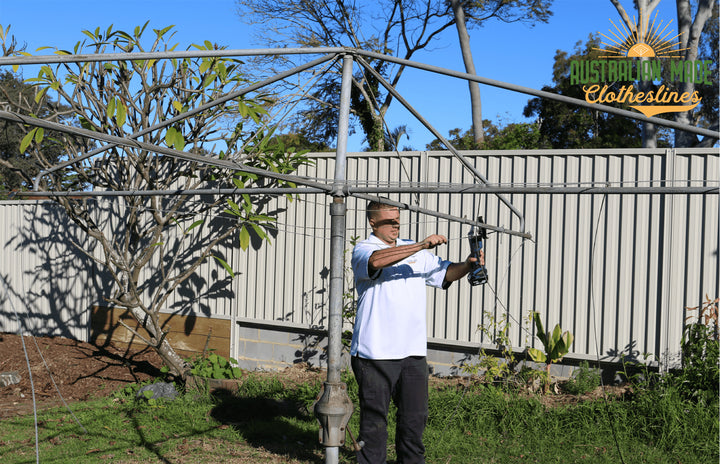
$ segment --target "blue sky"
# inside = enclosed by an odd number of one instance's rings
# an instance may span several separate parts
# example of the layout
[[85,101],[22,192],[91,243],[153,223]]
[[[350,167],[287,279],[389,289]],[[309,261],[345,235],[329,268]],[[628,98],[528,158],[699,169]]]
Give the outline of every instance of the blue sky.
[[[153,29],[175,24],[176,39],[181,49],[208,39],[232,49],[263,48],[252,40],[255,32],[239,20],[234,0],[65,0],[0,0],[0,25],[9,26],[19,43],[26,43],[31,54],[40,46],[70,48],[85,37],[80,30],[100,28],[104,29],[113,24],[115,29],[131,30],[149,20]],[[470,31],[476,70],[481,76],[522,86],[539,89],[551,82],[553,58],[558,49],[571,51],[577,41],[585,41],[590,33],[606,33],[613,27],[610,21],[619,22],[619,16],[609,0],[555,0],[549,24],[539,24],[534,27],[519,23],[507,24],[495,21]],[[402,77],[398,91],[445,136],[453,128],[468,129],[471,124],[467,82],[413,70]],[[517,122],[525,121],[522,111],[530,96],[482,85],[483,119]],[[464,71],[455,29],[451,29],[427,51],[416,54],[413,60],[459,71]],[[396,103],[388,115],[387,123],[391,128],[404,124],[410,128],[409,140],[405,139],[400,143],[422,150],[434,137]],[[661,0],[657,17],[676,30],[675,0]],[[349,150],[360,150],[362,140],[358,137],[351,137]],[[630,15],[634,15],[633,0],[621,0]]]

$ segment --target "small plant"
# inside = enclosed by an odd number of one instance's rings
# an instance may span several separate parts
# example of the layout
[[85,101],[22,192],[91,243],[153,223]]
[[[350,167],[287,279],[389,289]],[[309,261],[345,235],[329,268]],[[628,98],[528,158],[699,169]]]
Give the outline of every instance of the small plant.
[[486,311],[485,314],[489,321],[488,325],[479,325],[477,329],[494,342],[501,353],[500,357],[495,356],[488,354],[484,348],[479,351],[479,361],[475,364],[463,364],[462,371],[471,375],[477,375],[482,371],[485,382],[490,382],[507,379],[513,375],[516,361],[508,333],[511,326],[507,319],[505,314],[497,321],[490,311]]
[[590,368],[589,364],[586,360],[580,363],[579,368],[573,372],[572,377],[563,385],[563,390],[571,394],[580,395],[588,393],[592,391],[600,385],[600,374],[599,369]]
[[524,364],[517,373],[516,378],[519,384],[524,386],[524,388],[531,392],[535,392],[542,383],[543,386],[546,382],[545,372],[534,369]]
[[676,380],[679,380],[679,388],[682,393],[689,397],[712,396],[717,397],[719,391],[718,380],[720,373],[718,362],[720,355],[720,336],[718,324],[718,305],[720,298],[712,300],[706,296],[706,301],[702,306],[685,308],[689,311],[698,311],[697,316],[688,316],[685,321],[694,319],[694,322],[687,324],[684,330],[681,344],[682,352],[682,371],[676,374]]
[[122,388],[118,390],[112,395],[115,399],[120,401],[124,401],[135,398],[137,393],[142,386],[148,385],[153,382],[150,380],[139,383],[135,383],[129,384]]
[[651,353],[643,353],[641,358],[621,354],[620,359],[623,370],[617,373],[628,382],[640,388],[649,390],[658,385],[663,379],[661,375],[650,367],[652,363],[657,363],[658,360]]
[[195,376],[214,379],[237,379],[241,377],[241,369],[233,365],[237,365],[237,361],[232,358],[228,359],[222,356],[213,353],[205,358],[199,357],[192,361],[191,373]]
[[146,390],[142,392],[143,398],[147,403],[150,408],[163,408],[163,400],[158,398],[154,398],[154,391]]
[[552,332],[545,332],[540,316],[539,312],[533,312],[532,317],[535,323],[537,331],[536,335],[543,345],[544,351],[534,348],[528,348],[528,353],[533,361],[546,364],[545,371],[545,390],[546,392],[550,379],[550,364],[560,361],[569,351],[574,339],[572,334],[568,331],[563,332],[557,323]]

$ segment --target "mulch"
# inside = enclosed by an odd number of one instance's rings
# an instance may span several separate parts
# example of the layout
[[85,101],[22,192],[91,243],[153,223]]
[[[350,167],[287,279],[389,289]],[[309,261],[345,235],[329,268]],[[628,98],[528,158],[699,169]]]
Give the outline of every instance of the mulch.
[[62,337],[37,337],[0,333],[0,373],[18,372],[21,382],[0,388],[0,419],[33,412],[33,390],[28,369],[29,362],[37,409],[61,406],[63,398],[67,403],[108,396],[131,383],[140,382],[159,376],[162,363],[158,355],[149,349],[130,351],[111,345],[99,346]]

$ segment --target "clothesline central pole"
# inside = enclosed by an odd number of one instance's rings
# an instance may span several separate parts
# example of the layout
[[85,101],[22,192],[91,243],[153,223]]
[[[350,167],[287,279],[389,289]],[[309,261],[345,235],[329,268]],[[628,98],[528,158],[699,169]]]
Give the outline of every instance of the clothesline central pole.
[[323,391],[314,408],[316,417],[320,423],[320,441],[326,448],[326,464],[338,464],[339,448],[344,444],[347,424],[354,408],[347,394],[345,383],[341,381],[342,319],[344,284],[344,259],[346,216],[345,198],[347,194],[345,187],[346,175],[347,142],[349,131],[349,119],[353,61],[352,55],[348,54],[343,57],[343,67],[341,92],[334,180],[331,192],[332,200],[330,207],[331,223],[330,278],[328,326],[328,357],[327,380],[323,386]]

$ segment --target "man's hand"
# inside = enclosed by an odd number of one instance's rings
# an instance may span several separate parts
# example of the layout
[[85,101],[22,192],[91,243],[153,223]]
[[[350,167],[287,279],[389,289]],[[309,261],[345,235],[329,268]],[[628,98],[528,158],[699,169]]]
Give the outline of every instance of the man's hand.
[[447,238],[442,235],[434,234],[429,236],[420,242],[427,249],[431,249],[438,245],[447,243]]
[[471,254],[464,262],[472,268],[476,263],[480,265],[484,265],[485,264],[484,255],[484,251],[480,249],[479,255],[479,259],[476,258]]
[[480,253],[479,260],[472,255],[468,256],[465,261],[451,264],[447,269],[445,278],[446,282],[452,282],[461,278],[468,274],[474,268],[476,264],[485,265],[484,257],[484,253],[481,249]]

